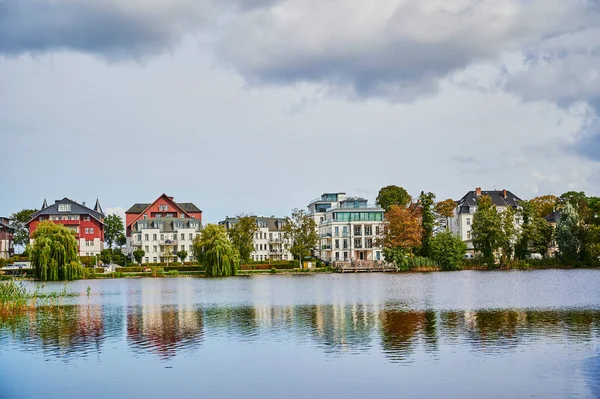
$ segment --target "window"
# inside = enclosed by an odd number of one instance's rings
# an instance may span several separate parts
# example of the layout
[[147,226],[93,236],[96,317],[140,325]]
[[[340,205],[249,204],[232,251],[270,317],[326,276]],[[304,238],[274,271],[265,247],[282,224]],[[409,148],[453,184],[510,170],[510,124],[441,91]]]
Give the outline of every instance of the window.
[[471,238],[471,231],[467,231],[467,239],[470,240]]
[[368,236],[372,236],[372,227],[371,225],[367,225],[364,227],[365,231],[365,235]]
[[361,234],[361,226],[354,226],[354,235],[356,235],[360,236]]
[[273,234],[271,233],[269,233],[269,240],[273,240]]
[[340,247],[339,239],[336,239],[335,242],[335,248],[337,249],[341,248]]
[[145,240],[148,241],[149,241],[149,234],[145,234]]
[[340,253],[339,252],[335,252],[335,259],[338,260],[339,260],[339,255]]
[[161,218],[161,214],[156,214],[155,217],[156,219],[160,219]]
[[185,240],[185,234],[183,233],[181,233],[181,240]]
[[149,253],[149,247],[147,244],[145,247],[145,252],[148,253]]
[[160,237],[161,241],[164,240],[164,234],[160,234]]
[[348,248],[348,241],[349,240],[345,239],[343,241],[343,248],[346,249]]
[[73,217],[69,216],[68,215],[67,220],[72,220],[72,218]]
[[143,217],[143,219],[147,220],[148,218],[147,214],[144,214]]
[[90,221],[90,216],[85,216],[84,219],[86,221]]
[[90,233],[89,229],[90,230],[89,228],[85,228],[85,234],[89,234]]
[[375,235],[377,235],[377,237],[380,233],[380,226],[375,226]]
[[153,257],[153,263],[157,263],[157,257]]
[[189,233],[189,240],[193,240],[193,233]]
[[348,258],[348,252],[344,252],[343,255],[345,260],[346,259]]
[[145,263],[149,263],[149,257],[145,257]]
[[360,238],[356,238],[355,240],[354,238],[354,247],[357,248],[361,248],[362,246],[361,240]]
[[372,239],[368,238],[370,239],[365,239],[365,248],[369,248],[368,249],[372,248]]
[[181,245],[181,250],[184,251],[185,251],[185,245]]
[[153,234],[153,241],[156,241],[157,239],[157,234]]
[[90,234],[94,234],[94,228],[90,228],[89,231],[90,229]]
[[168,209],[168,205],[164,204],[163,205],[159,205],[159,211],[167,211]]
[[466,223],[469,227],[471,224],[471,218],[466,218]]
[[71,210],[71,204],[59,204],[58,207],[58,211],[61,212],[70,212]]
[[151,251],[155,253],[159,251],[157,251],[157,246],[153,246],[153,251]]

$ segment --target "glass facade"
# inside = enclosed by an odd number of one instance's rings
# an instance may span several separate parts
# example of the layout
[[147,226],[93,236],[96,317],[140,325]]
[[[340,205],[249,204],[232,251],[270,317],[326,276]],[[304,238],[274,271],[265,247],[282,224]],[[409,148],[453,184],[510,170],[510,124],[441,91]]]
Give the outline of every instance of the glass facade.
[[383,221],[383,212],[334,212],[333,217],[335,221]]

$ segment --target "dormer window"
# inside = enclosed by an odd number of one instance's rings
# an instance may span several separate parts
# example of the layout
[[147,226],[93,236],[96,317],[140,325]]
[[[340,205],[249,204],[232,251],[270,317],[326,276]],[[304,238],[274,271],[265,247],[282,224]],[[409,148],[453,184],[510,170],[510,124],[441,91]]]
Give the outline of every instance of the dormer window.
[[70,212],[71,210],[71,204],[59,204],[58,207],[58,211],[61,212]]
[[163,205],[159,205],[159,211],[167,211],[168,209],[168,205],[164,204]]
[[143,219],[148,219],[148,218],[147,214],[144,214],[143,217]]

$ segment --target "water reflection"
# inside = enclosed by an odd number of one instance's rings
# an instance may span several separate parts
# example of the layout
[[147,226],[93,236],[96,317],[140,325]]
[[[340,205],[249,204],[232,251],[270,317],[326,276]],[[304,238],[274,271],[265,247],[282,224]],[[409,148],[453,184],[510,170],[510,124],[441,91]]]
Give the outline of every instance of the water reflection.
[[442,346],[465,346],[471,350],[488,354],[503,353],[534,341],[582,343],[597,342],[600,329],[600,310],[490,310],[468,311],[407,311],[388,306],[379,307],[363,304],[284,306],[219,306],[143,305],[126,307],[113,305],[86,304],[67,306],[58,312],[42,308],[15,319],[2,321],[0,325],[0,344],[11,342],[23,350],[40,351],[49,356],[64,360],[79,356],[102,352],[105,341],[112,340],[118,345],[124,345],[135,353],[152,353],[163,359],[169,359],[180,353],[193,350],[209,341],[225,340],[251,344],[272,341],[292,341],[309,344],[333,356],[345,353],[356,354],[379,349],[390,362],[412,362],[417,351],[436,354]]

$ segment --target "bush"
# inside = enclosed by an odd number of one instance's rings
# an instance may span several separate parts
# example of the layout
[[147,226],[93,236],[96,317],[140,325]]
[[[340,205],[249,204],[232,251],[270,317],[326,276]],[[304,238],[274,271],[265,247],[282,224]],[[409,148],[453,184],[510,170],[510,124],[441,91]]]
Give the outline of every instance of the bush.
[[118,272],[125,273],[134,273],[141,272],[143,271],[143,267],[139,266],[132,266],[128,267],[119,267],[116,269]]
[[457,270],[462,268],[462,260],[467,250],[467,246],[460,237],[449,231],[445,231],[437,234],[430,242],[430,251],[432,259],[435,262],[445,270]]

